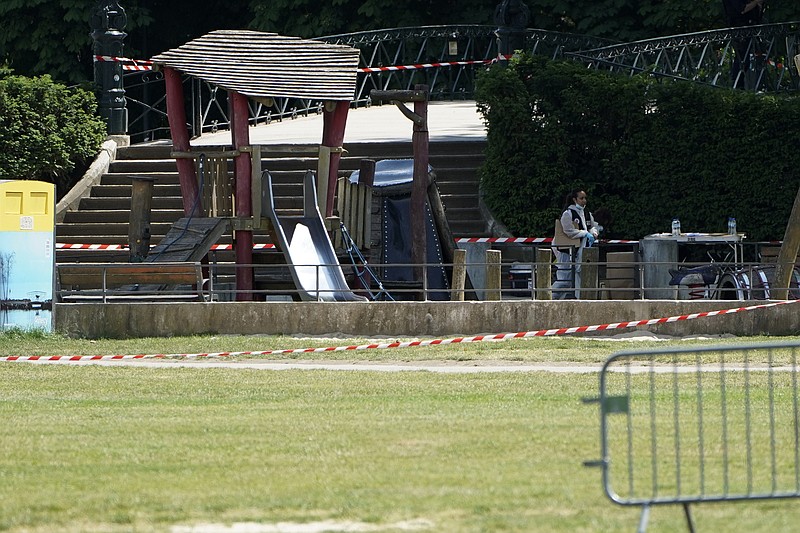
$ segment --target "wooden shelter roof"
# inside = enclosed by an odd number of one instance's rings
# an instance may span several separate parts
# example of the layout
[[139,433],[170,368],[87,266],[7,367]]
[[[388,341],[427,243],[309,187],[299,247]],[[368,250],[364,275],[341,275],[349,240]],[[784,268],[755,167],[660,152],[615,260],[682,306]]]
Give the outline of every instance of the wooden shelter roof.
[[269,33],[249,30],[217,30],[153,57],[154,68],[169,67],[195,78],[201,79],[226,90],[235,91],[250,98],[269,97],[290,97],[329,100],[352,100],[355,92],[359,53],[355,48]]

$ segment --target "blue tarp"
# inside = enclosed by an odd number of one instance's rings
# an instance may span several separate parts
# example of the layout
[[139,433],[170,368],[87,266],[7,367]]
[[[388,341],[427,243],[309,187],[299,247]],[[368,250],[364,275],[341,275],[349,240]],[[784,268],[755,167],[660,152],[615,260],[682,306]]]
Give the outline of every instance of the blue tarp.
[[[414,159],[385,159],[376,162],[375,175],[373,187],[379,188],[397,186],[412,183],[414,170]],[[351,183],[358,183],[359,179],[359,171],[355,170],[349,177]],[[430,174],[432,170],[430,164],[428,168]]]

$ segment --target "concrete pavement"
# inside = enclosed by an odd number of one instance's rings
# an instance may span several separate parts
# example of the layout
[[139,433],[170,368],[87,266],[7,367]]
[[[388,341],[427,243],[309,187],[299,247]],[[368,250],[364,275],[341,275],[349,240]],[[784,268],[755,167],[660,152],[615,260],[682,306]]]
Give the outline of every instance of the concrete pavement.
[[[411,141],[413,128],[412,122],[404,116],[398,108],[389,104],[365,108],[349,109],[344,143],[367,142]],[[482,118],[478,112],[474,101],[454,101],[452,102],[430,102],[428,109],[428,122],[429,138],[431,142],[444,141],[476,141],[485,140],[486,133]],[[317,144],[321,142],[323,127],[323,116],[314,114],[307,117],[301,117],[250,127],[250,139],[252,144]],[[226,130],[213,134],[206,134],[192,141],[191,146],[227,145],[231,143],[230,132]]]
[[153,368],[174,368],[178,367],[244,369],[281,371],[279,370],[319,370],[393,372],[425,372],[453,374],[524,372],[568,373],[573,374],[598,373],[602,365],[572,364],[529,364],[501,361],[466,364],[447,361],[430,361],[414,363],[400,362],[369,362],[308,360],[304,361],[244,360],[216,361],[190,359],[174,359],[170,360],[126,360],[72,361],[56,363],[39,360],[33,364],[66,364],[82,366],[94,365],[99,366],[129,366]]

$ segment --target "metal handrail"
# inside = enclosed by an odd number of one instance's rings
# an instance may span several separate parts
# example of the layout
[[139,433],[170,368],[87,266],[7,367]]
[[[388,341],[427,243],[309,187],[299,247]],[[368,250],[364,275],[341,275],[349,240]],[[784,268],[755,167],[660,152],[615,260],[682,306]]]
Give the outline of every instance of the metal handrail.
[[[388,278],[391,271],[413,272],[419,266],[412,263],[390,263],[370,262],[369,266],[376,274],[369,287],[362,286],[363,276],[359,278],[360,265],[346,262],[330,264],[295,264],[291,266],[296,270],[314,271],[316,282],[303,289],[297,288],[286,263],[260,263],[249,265],[238,265],[217,260],[217,252],[211,252],[209,265],[204,265],[203,278],[209,283],[205,290],[212,301],[230,301],[241,291],[235,289],[236,272],[242,269],[253,269],[257,283],[249,292],[259,299],[275,296],[298,298],[302,292],[330,295],[346,291],[370,297],[370,293],[379,290],[385,294],[385,300],[416,300],[435,301],[450,300],[465,289],[453,287],[450,273],[456,268],[455,264],[421,264],[433,280],[433,272],[442,269],[448,271],[446,287],[432,286],[426,278],[420,281],[393,281]],[[758,303],[772,300],[769,276],[763,274],[765,269],[772,268],[775,264],[745,263],[718,263],[722,272],[735,273],[742,285],[723,288],[719,284],[670,286],[665,283],[657,287],[644,286],[643,269],[658,266],[675,266],[675,263],[637,262],[629,263],[631,274],[629,278],[609,277],[604,273],[609,266],[619,267],[621,263],[604,261],[582,266],[586,269],[592,268],[600,272],[593,278],[598,282],[581,286],[581,300],[645,300],[652,289],[670,291],[674,300],[710,300],[736,302],[747,301]],[[551,300],[554,290],[549,281],[555,265],[551,262],[530,261],[513,263],[470,262],[466,264],[471,283],[466,287],[467,300]],[[137,288],[135,294],[190,296],[198,290],[190,286],[172,287],[167,294],[156,286],[149,288]],[[327,270],[340,268],[348,281],[349,288],[329,287],[320,282]],[[800,267],[797,267],[789,290],[789,299],[797,299],[800,294]],[[70,288],[59,295],[81,296],[94,294],[95,289]],[[525,276],[512,278],[511,269],[514,265],[529,267]],[[488,271],[498,267],[499,286],[490,286]],[[82,264],[64,263],[63,266],[74,267],[97,268],[97,264]],[[129,263],[108,263],[107,269],[131,267]],[[542,284],[538,273],[543,269],[547,280]],[[688,268],[704,263],[681,263]],[[486,274],[487,283],[480,282],[481,274]],[[610,279],[627,283],[609,284]],[[473,279],[475,272],[479,274],[477,284]],[[104,286],[102,293],[113,293]],[[125,294],[124,289],[114,294]],[[57,271],[63,264],[56,264]]]
[[751,91],[774,92],[800,91],[800,78],[792,64],[792,58],[800,52],[800,21],[735,28],[727,28],[612,45],[566,53],[565,56],[584,62],[593,68],[636,75],[642,73],[690,81],[718,87],[737,87]]

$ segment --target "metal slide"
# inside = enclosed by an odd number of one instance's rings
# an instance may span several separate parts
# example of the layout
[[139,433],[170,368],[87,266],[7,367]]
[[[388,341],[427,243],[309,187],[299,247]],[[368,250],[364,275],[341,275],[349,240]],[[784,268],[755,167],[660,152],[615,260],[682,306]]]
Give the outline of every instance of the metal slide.
[[323,219],[318,209],[314,173],[308,170],[304,178],[304,216],[285,216],[279,217],[275,211],[271,175],[266,170],[262,174],[262,213],[266,212],[272,223],[277,240],[276,244],[282,251],[301,299],[308,301],[366,301],[365,297],[354,294],[347,283],[332,244],[325,228]]

